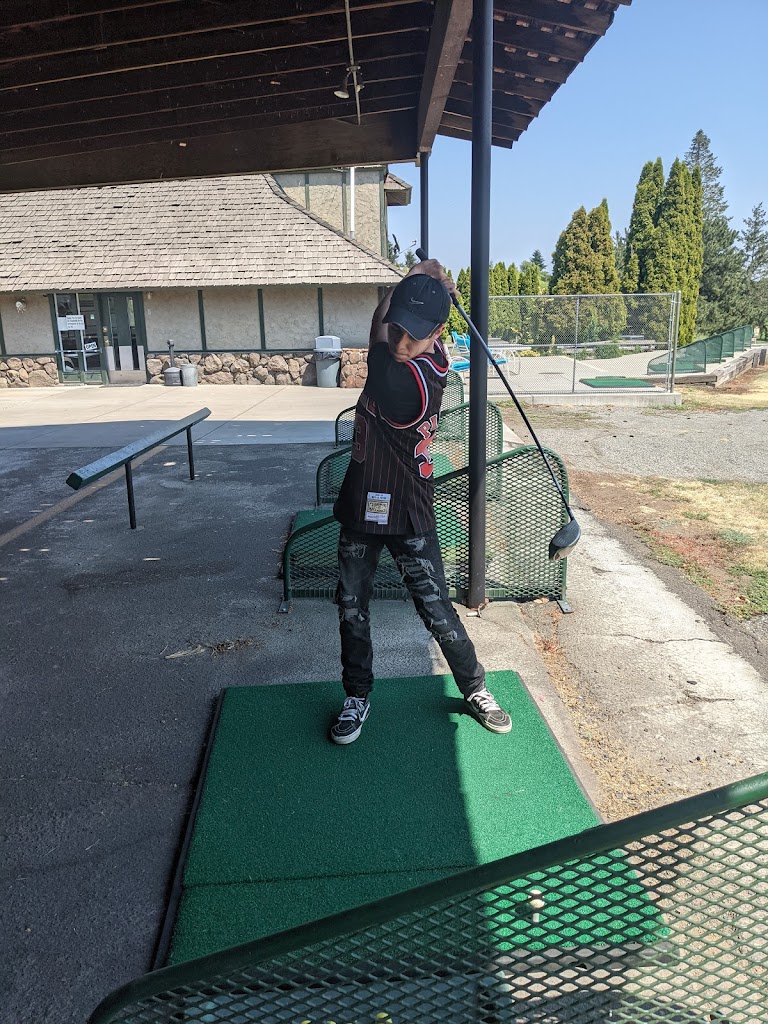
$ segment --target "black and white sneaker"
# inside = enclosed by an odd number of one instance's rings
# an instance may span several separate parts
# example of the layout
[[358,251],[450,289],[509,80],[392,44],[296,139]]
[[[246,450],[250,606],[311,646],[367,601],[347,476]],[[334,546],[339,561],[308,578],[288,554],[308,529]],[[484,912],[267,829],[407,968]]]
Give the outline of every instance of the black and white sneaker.
[[347,697],[337,721],[330,730],[330,739],[337,744],[349,744],[355,741],[361,733],[363,724],[370,713],[370,704],[368,698]]
[[500,734],[505,734],[511,732],[512,724],[510,715],[502,709],[488,689],[484,688],[464,698],[475,718],[488,730]]

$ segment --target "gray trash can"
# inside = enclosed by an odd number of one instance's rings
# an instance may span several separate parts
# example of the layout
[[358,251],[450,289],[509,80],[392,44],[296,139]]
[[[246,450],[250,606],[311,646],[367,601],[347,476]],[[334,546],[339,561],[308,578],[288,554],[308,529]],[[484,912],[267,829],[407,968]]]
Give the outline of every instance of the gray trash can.
[[166,386],[181,386],[181,372],[178,366],[168,366],[163,372],[164,382]]
[[317,386],[325,388],[337,388],[338,382],[341,360],[336,356],[316,353]]
[[198,382],[198,367],[194,364],[181,364],[180,368],[181,378],[181,382],[183,386],[196,386]]
[[341,339],[337,336],[326,335],[315,338],[315,361],[317,376],[317,387],[334,388],[338,386],[341,357]]

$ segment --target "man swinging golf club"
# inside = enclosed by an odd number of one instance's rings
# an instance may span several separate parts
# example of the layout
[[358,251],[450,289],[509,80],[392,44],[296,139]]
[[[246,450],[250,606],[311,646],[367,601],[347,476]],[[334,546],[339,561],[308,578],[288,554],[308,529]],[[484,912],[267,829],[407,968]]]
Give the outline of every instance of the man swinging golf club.
[[400,571],[421,619],[439,644],[469,710],[487,730],[508,734],[512,721],[485,686],[485,673],[464,627],[449,598],[436,529],[432,457],[428,446],[435,435],[449,361],[440,339],[449,315],[454,284],[436,260],[425,260],[415,265],[401,282],[386,294],[373,314],[369,343],[367,384],[357,404],[351,460],[333,511],[342,527],[338,543],[339,581],[336,596],[340,622],[342,680],[347,699],[329,735],[337,745],[356,741],[370,712],[373,683],[369,606],[375,572],[382,549],[386,546]]

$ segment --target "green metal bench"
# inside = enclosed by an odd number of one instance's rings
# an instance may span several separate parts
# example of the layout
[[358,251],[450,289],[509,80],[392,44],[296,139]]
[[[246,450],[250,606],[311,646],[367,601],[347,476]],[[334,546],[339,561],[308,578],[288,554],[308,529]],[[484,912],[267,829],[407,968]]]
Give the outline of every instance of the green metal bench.
[[194,460],[191,431],[194,426],[211,415],[210,409],[204,408],[181,420],[173,423],[171,429],[163,429],[142,438],[71,473],[65,482],[75,490],[93,483],[119,468],[125,467],[130,527],[136,529],[136,519],[132,469],[133,460],[143,455],[186,430],[190,480],[195,480]]
[[91,1015],[87,1024],[300,1024],[448,1024],[511,1024],[540,1021],[550,1024],[596,1024],[613,1020],[631,1024],[704,1024],[709,1021],[762,1024],[766,1021],[766,956],[768,905],[768,773],[490,863],[300,927],[149,974],[110,994]]
[[[565,602],[567,560],[551,562],[548,557],[549,539],[569,519],[536,447],[526,445],[486,461],[487,595],[493,599],[528,600],[543,597]],[[288,610],[293,598],[333,598],[338,578],[337,551],[340,526],[326,507],[298,513],[283,551],[283,612]],[[438,530],[450,596],[462,600],[468,588],[469,556],[469,469],[465,466],[435,479],[435,505]],[[402,599],[408,595],[389,553],[383,552],[375,578],[373,596],[382,599]],[[553,452],[547,453],[567,499],[568,494],[567,473],[561,459]]]
[[[469,438],[469,402],[441,412],[437,433],[430,446],[431,456],[444,455],[456,470],[468,464]],[[333,451],[320,462],[316,474],[316,504],[321,505],[332,505],[336,499],[350,461],[352,446]],[[499,408],[489,401],[486,406],[487,410],[487,442],[486,449],[488,458],[494,457],[503,451],[503,422]]]
[[[459,374],[449,369],[447,376],[441,407],[441,414],[449,409],[463,404],[465,399],[463,380]],[[337,417],[335,423],[335,446],[351,445],[353,438],[354,422],[356,410],[356,405],[342,411]]]

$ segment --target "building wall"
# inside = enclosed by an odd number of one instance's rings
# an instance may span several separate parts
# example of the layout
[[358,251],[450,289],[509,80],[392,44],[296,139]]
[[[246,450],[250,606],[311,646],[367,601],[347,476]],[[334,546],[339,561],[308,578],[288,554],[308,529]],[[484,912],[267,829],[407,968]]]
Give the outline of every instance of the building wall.
[[222,287],[203,289],[203,299],[205,323],[206,344],[209,349],[230,349],[255,351],[262,347],[262,341],[259,317],[258,287]]
[[314,349],[314,340],[319,334],[319,322],[318,291],[316,287],[304,286],[287,286],[263,288],[263,297],[266,349]]
[[53,355],[56,347],[52,325],[48,296],[40,293],[25,293],[27,307],[25,313],[18,313],[15,307],[16,300],[21,296],[14,294],[0,294],[0,312],[5,348],[7,355],[35,353]]
[[197,289],[149,289],[143,293],[148,351],[167,351],[167,341],[172,338],[176,350],[198,350],[202,349]]
[[[348,168],[343,170],[320,170],[303,173],[278,174],[273,175],[289,197],[348,236],[351,228],[351,214],[350,175]],[[355,240],[377,253],[385,254],[386,250],[382,237],[382,210],[386,216],[382,186],[384,168],[356,168],[355,199]]]
[[323,306],[324,334],[339,336],[342,342],[342,347],[367,347],[372,316],[379,301],[377,286],[324,286],[322,290],[323,298]]

